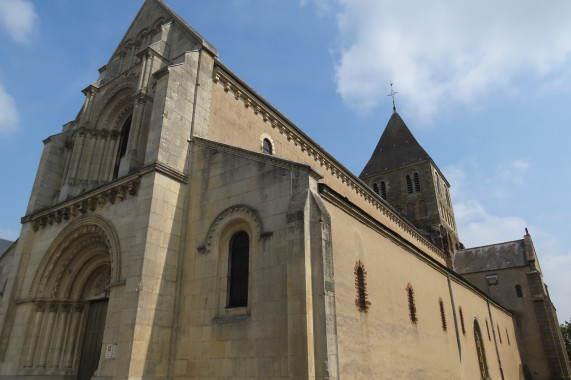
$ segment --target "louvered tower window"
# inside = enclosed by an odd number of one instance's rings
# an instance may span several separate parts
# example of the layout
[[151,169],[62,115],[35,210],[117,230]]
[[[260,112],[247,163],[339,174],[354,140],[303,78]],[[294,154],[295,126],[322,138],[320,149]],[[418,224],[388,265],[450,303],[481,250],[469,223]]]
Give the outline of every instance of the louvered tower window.
[[415,192],[420,192],[421,189],[420,188],[419,174],[415,172],[414,175],[414,180]]
[[379,194],[379,189],[377,183],[373,183],[373,191],[377,194]]
[[408,195],[413,193],[413,186],[411,178],[409,174],[407,174],[406,177],[406,185]]
[[380,186],[380,194],[383,199],[386,200],[387,196],[387,192],[386,185],[385,181],[381,181]]

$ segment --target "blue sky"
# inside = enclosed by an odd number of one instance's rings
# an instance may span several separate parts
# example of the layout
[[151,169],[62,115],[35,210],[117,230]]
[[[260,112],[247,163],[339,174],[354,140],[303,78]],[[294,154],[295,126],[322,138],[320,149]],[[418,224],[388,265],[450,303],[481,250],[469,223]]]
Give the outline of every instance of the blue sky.
[[[571,1],[555,0],[547,5],[530,0],[459,2],[452,0],[429,1],[351,0],[248,0],[210,1],[166,0],[167,4],[217,48],[222,61],[358,176],[370,156],[392,112],[389,81],[395,82],[397,108],[403,119],[449,180],[461,240],[469,247],[519,239],[529,227],[560,321],[571,318],[571,247],[567,242],[570,207],[566,197],[571,185],[571,156],[568,151],[571,134],[571,56]],[[84,100],[81,90],[97,79],[98,69],[106,63],[142,4],[143,0],[52,1],[0,0],[0,163],[3,174],[0,238],[16,239],[20,229],[19,219],[24,215],[45,138],[60,131],[63,124],[75,118]]]

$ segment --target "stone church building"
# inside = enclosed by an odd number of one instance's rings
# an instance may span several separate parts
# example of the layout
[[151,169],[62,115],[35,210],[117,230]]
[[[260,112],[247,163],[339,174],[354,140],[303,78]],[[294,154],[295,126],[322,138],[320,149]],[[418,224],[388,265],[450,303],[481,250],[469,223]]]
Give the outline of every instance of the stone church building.
[[394,110],[375,150],[359,177],[352,173],[218,60],[218,51],[160,0],[146,0],[107,64],[100,69],[99,79],[84,90],[85,102],[76,119],[64,125],[62,132],[47,138],[19,239],[0,257],[0,379],[397,379],[570,379],[570,371],[556,317],[529,233],[519,241],[466,249],[458,236],[448,181]]

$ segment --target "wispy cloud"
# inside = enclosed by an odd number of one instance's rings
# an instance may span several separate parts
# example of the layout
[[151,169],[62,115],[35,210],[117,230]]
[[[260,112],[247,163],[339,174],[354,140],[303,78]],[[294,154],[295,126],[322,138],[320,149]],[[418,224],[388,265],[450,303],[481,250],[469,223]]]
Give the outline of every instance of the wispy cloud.
[[428,121],[439,111],[440,104],[453,102],[474,105],[485,95],[498,91],[508,92],[515,88],[514,80],[522,75],[553,80],[549,76],[554,72],[568,72],[563,69],[571,60],[571,24],[567,21],[571,10],[571,1],[555,0],[548,6],[531,0],[506,0],[500,3],[490,0],[471,2],[460,2],[452,0],[427,1],[417,0],[402,2],[387,0],[339,0],[338,25],[339,29],[336,74],[338,92],[350,106],[366,111],[376,106],[387,95],[389,79],[396,83],[401,105],[407,106],[407,113]]
[[33,5],[29,0],[0,0],[0,24],[15,41],[22,43],[29,43],[35,23],[38,18]]
[[568,269],[571,265],[571,252],[565,252],[561,241],[555,236],[528,222],[522,217],[518,215],[504,215],[500,214],[476,199],[482,199],[482,194],[489,194],[489,198],[502,202],[501,197],[507,196],[514,187],[523,187],[525,183],[525,175],[531,165],[527,160],[517,159],[497,164],[496,168],[489,173],[480,170],[477,157],[465,161],[458,165],[446,167],[444,172],[449,181],[454,184],[452,191],[455,216],[461,241],[467,247],[473,247],[520,239],[525,235],[525,228],[529,227],[539,258],[545,280],[549,287],[551,297],[558,309],[559,319],[571,317],[571,305],[568,301],[571,297],[571,289],[569,288]]
[[5,91],[0,83],[0,134],[15,130],[19,119],[18,111],[16,105],[12,96]]
[[507,241],[521,239],[524,234],[524,228],[528,225],[523,218],[515,216],[501,216],[490,214],[478,201],[472,200],[461,202],[456,202],[454,206],[455,215],[461,240],[467,247],[473,247],[497,243]]

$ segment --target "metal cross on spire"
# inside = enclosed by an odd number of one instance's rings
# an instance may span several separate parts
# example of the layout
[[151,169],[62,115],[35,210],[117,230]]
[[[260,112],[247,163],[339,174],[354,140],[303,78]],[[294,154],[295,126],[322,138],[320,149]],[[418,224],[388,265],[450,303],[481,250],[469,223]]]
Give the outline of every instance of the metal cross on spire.
[[395,92],[393,89],[393,84],[394,84],[391,80],[390,83],[391,91],[387,96],[392,96],[393,107],[393,111],[397,112],[396,111],[396,107],[395,105],[394,96],[399,92]]

